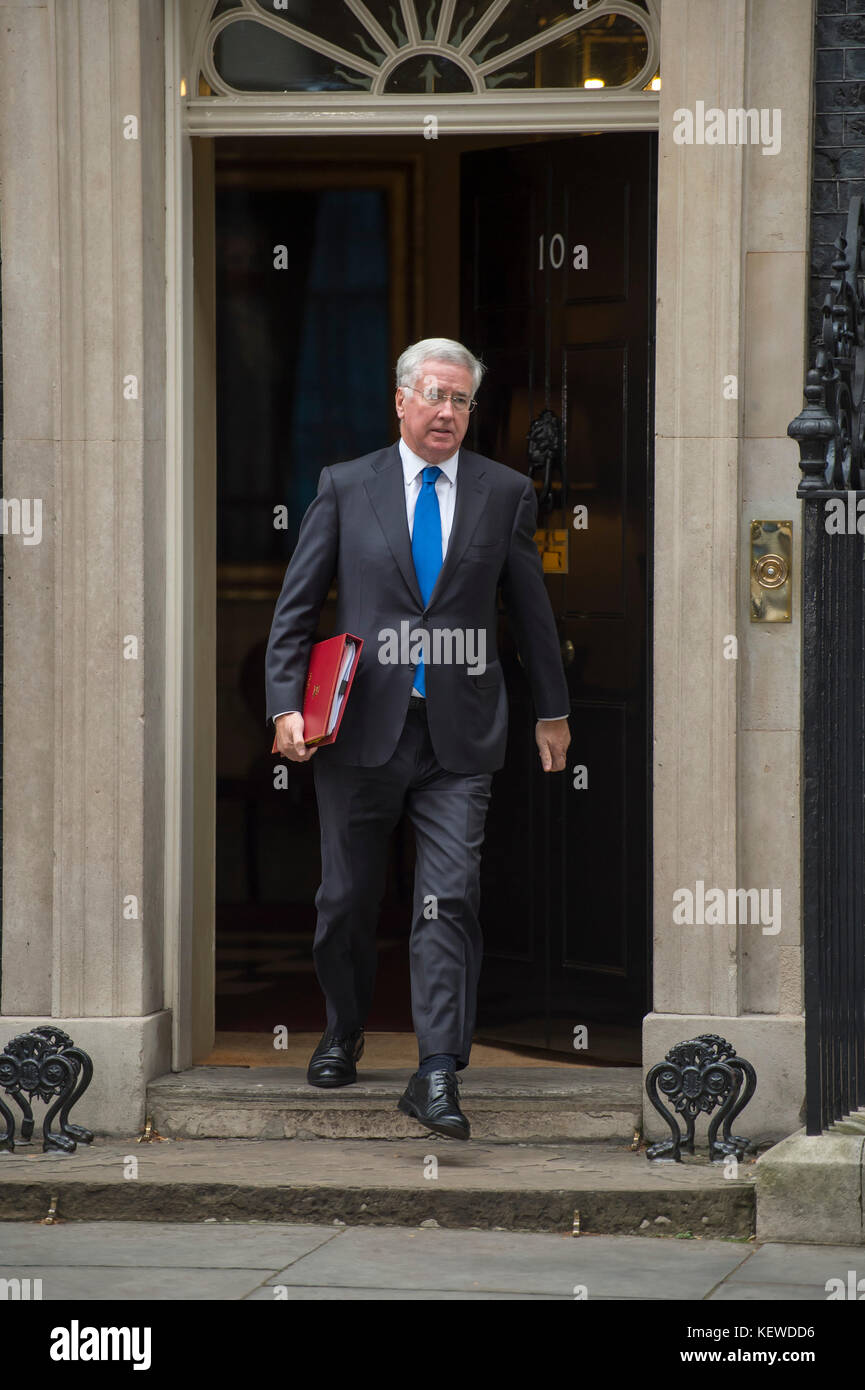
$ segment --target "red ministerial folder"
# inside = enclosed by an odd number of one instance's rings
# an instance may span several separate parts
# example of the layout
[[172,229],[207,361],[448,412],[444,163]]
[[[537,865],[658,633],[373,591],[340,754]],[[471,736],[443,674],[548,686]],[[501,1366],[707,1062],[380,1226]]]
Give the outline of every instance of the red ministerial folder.
[[[352,634],[344,633],[316,643],[311,648],[303,705],[304,733],[304,745],[322,746],[333,743],[337,736],[364,642]],[[275,736],[271,753],[279,752]]]

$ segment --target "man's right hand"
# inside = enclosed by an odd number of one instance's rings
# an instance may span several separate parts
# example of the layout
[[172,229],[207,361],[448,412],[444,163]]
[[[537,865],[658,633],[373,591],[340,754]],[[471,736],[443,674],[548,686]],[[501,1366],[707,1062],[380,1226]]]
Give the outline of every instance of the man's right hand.
[[280,753],[291,761],[298,762],[307,762],[317,751],[317,746],[307,747],[303,742],[304,722],[302,714],[298,712],[281,715],[275,720],[277,745]]

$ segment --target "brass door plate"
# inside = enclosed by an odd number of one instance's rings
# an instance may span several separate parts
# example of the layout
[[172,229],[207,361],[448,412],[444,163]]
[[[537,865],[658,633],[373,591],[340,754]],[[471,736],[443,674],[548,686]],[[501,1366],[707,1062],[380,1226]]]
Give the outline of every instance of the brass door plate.
[[566,529],[537,530],[534,539],[541,557],[544,573],[553,573],[564,574],[568,573],[568,545],[569,535]]
[[750,618],[752,622],[790,622],[792,618],[792,520],[752,520],[750,542]]

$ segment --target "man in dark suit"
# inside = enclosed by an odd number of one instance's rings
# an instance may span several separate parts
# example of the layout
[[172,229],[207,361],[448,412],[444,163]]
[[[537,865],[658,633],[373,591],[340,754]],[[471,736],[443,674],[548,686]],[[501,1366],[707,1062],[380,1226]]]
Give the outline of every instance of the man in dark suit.
[[[448,339],[427,339],[405,350],[397,365],[396,409],[402,438],[386,449],[321,470],[316,497],[304,517],[273,618],[266,659],[267,718],[274,720],[279,751],[292,762],[312,758],[321,832],[322,880],[316,899],[315,969],[326,999],[327,1027],[309,1063],[308,1083],[327,1087],[354,1083],[377,966],[375,936],[385,876],[388,838],[404,810],[415,828],[416,862],[410,954],[412,1011],[420,1063],[398,1106],[432,1131],[465,1140],[471,1131],[459,1104],[457,1072],[469,1064],[483,944],[478,921],[480,855],[493,772],[505,762],[508,702],[497,647],[497,590],[499,585],[528,676],[537,713],[536,740],[544,772],[563,771],[568,744],[569,693],[534,532],[537,512],[535,491],[528,477],[461,447],[484,367],[463,345]],[[308,660],[321,609],[335,576],[339,588],[334,633],[351,632],[365,641],[337,740],[321,749],[304,745],[302,709]]]

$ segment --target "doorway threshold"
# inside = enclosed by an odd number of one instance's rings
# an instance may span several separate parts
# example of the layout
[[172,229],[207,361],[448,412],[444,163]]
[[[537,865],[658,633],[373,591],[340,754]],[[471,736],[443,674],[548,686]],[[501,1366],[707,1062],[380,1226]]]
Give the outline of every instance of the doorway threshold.
[[[472,1048],[470,1068],[562,1068],[610,1066],[617,1067],[640,1066],[640,1029],[593,1025],[590,1034],[592,1046],[585,1051],[545,1050],[522,1040],[516,1029],[513,1037],[492,1036],[483,1032],[478,1034]],[[195,1065],[229,1067],[305,1067],[321,1036],[320,1032],[292,1032],[287,1035],[284,1047],[275,1047],[273,1032],[219,1031],[215,1033],[214,1047],[206,1057],[196,1061]],[[416,1037],[411,1031],[366,1031],[362,1066],[377,1070],[415,1071],[418,1063]]]
[[[243,1067],[306,1067],[310,1057],[321,1036],[320,1032],[291,1032],[285,1039],[286,1046],[276,1048],[273,1033],[216,1031],[214,1048],[207,1057],[197,1062],[196,1066]],[[571,1069],[576,1065],[592,1065],[585,1060],[496,1041],[492,1042],[477,1042],[472,1046],[470,1068],[526,1067]],[[366,1031],[361,1069],[390,1070],[412,1073],[419,1065],[415,1033]]]

